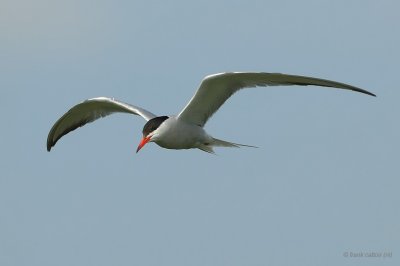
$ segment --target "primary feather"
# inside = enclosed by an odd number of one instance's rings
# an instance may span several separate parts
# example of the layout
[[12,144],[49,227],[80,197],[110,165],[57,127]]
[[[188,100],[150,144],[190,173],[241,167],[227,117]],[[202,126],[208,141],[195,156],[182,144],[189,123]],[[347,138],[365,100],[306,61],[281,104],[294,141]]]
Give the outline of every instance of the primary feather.
[[178,116],[179,119],[203,127],[208,120],[220,107],[227,99],[240,89],[261,86],[301,85],[310,85],[328,87],[350,90],[374,96],[375,95],[365,90],[346,84],[334,81],[316,78],[301,76],[276,73],[233,72],[210,75],[204,78],[200,86],[192,98]]
[[155,117],[155,115],[145,109],[121,102],[111,98],[101,97],[90,99],[78,104],[73,107],[59,119],[57,121],[50,130],[47,141],[47,150],[50,151],[51,149],[61,137],[78,128],[96,120],[114,113],[128,113],[141,116],[147,121]]

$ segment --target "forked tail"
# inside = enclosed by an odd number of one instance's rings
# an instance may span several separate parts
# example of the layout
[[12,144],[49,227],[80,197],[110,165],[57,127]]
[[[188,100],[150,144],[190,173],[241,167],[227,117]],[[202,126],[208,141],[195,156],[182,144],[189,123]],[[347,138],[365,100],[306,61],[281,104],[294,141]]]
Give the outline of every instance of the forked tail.
[[204,144],[198,148],[206,152],[210,153],[215,154],[213,147],[232,147],[236,148],[245,147],[257,148],[259,147],[249,145],[234,143],[218,139],[214,138],[213,138],[211,143],[207,144]]

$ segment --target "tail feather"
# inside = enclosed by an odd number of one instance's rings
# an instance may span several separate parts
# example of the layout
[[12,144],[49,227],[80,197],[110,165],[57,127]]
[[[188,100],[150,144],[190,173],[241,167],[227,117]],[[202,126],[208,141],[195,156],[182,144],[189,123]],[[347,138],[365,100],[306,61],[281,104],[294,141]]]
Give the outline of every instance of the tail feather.
[[201,149],[203,151],[207,152],[211,154],[214,154],[215,156],[215,153],[212,146],[210,145],[203,145],[198,148]]
[[257,148],[259,147],[249,145],[236,143],[223,140],[214,138],[212,138],[212,140],[210,144],[201,146],[205,149],[201,149],[203,150],[207,150],[205,151],[209,152],[210,149],[213,153],[212,148],[213,147],[226,147],[237,148],[244,147]]
[[234,148],[244,147],[259,148],[255,146],[242,144],[234,143],[222,140],[214,138],[211,144],[212,146],[221,147],[236,147]]
[[210,143],[204,144],[199,147],[198,148],[206,152],[213,154],[215,154],[213,147],[232,147],[236,148],[245,147],[257,148],[259,147],[249,145],[234,143],[218,139],[214,138],[212,138],[212,140]]

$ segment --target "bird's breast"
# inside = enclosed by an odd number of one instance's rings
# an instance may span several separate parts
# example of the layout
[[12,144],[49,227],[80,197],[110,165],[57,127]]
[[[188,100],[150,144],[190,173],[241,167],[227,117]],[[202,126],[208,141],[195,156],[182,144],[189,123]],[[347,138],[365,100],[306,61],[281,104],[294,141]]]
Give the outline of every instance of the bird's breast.
[[171,117],[162,124],[160,126],[157,130],[154,141],[155,143],[164,148],[173,149],[185,149],[196,148],[205,142],[210,141],[211,137],[207,134],[203,128],[196,125],[191,124],[181,121],[175,117]]

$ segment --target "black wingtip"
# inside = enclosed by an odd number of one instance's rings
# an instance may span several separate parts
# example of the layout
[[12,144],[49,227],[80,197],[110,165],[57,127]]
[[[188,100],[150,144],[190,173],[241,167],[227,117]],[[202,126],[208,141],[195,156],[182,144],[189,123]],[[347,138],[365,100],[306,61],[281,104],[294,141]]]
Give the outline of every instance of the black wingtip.
[[357,88],[353,89],[355,88],[351,89],[353,91],[362,93],[370,96],[377,97],[375,94],[363,89]]
[[376,97],[378,97],[376,95],[370,92],[366,91],[365,93],[371,96]]
[[375,94],[363,89],[355,87],[354,87],[352,88],[351,89],[351,90],[357,92],[369,95],[370,96],[376,97],[376,96]]
[[55,143],[52,143],[50,139],[48,138],[46,145],[47,151],[50,152]]

